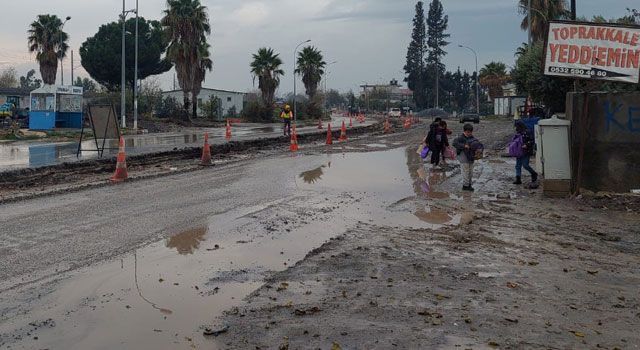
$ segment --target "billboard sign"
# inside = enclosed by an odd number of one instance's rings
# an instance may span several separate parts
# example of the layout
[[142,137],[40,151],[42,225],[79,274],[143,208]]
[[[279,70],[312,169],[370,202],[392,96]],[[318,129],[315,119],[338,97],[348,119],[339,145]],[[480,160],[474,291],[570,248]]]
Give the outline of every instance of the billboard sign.
[[611,24],[601,24],[581,22],[551,21],[545,46],[545,62],[544,75],[634,83],[639,83],[640,77],[640,27]]

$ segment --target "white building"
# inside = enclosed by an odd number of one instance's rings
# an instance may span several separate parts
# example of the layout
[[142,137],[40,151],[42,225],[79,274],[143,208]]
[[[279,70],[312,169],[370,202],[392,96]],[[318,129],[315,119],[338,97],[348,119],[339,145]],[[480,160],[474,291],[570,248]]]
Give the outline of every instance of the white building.
[[[198,115],[203,115],[204,113],[201,108],[203,104],[212,99],[212,98],[219,99],[219,106],[218,119],[222,120],[228,115],[229,111],[235,109],[235,113],[239,114],[243,109],[246,93],[240,92],[223,90],[206,88],[202,88],[196,102]],[[176,99],[180,104],[183,100],[183,90],[174,90],[170,91],[162,92],[163,98],[170,96]]]

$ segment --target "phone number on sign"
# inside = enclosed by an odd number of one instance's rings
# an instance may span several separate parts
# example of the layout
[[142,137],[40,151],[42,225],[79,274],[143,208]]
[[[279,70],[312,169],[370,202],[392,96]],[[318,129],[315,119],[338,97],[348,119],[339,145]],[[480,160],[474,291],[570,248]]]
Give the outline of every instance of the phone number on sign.
[[558,67],[552,66],[548,68],[549,73],[554,73],[567,74],[575,76],[589,76],[606,77],[608,72],[602,71],[598,71],[591,69],[570,68],[562,67]]

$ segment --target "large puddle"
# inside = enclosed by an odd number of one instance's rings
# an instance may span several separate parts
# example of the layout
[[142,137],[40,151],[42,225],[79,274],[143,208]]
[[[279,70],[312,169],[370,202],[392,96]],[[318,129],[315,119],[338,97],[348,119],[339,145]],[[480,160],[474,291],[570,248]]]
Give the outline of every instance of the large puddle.
[[[81,152],[77,158],[78,142],[56,142],[52,143],[24,142],[0,143],[0,171],[21,168],[33,168],[86,159],[94,159],[98,157],[95,140],[86,140],[82,142]],[[211,144],[221,144],[225,142],[225,128],[211,128],[196,132],[148,134],[125,136],[125,145],[127,149],[127,154],[138,154],[170,150],[176,147],[192,147],[199,146],[203,143],[204,131],[208,132]],[[279,136],[282,132],[282,126],[278,124],[240,124],[232,126],[233,140],[243,140],[257,138]],[[105,156],[112,156],[118,153],[118,140],[107,140],[106,145]],[[310,126],[298,128],[300,133],[317,131],[317,127]],[[334,124],[344,119],[335,117]],[[365,124],[371,124],[371,120]]]
[[[74,349],[147,349],[218,348],[215,339],[202,335],[205,327],[220,327],[216,320],[223,312],[241,304],[243,298],[262,284],[265,276],[284,269],[303,259],[307,252],[362,222],[385,226],[415,228],[433,228],[459,223],[462,214],[447,211],[437,204],[443,200],[458,201],[457,196],[438,191],[438,184],[446,180],[450,173],[428,171],[414,150],[394,149],[387,151],[290,158],[292,170],[302,163],[312,165],[294,177],[297,189],[293,196],[234,210],[209,217],[206,222],[194,222],[192,227],[126,255],[120,259],[76,271],[60,282],[55,282],[56,288],[35,301],[30,314],[14,317],[0,325],[0,343],[17,337],[17,345],[27,348]],[[43,320],[54,319],[54,326]]]

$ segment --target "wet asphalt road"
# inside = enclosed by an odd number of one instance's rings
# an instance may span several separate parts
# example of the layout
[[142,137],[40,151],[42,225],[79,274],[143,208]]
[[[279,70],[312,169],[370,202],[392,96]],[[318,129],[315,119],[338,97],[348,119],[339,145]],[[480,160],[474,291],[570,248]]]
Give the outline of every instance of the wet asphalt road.
[[[4,223],[0,243],[0,334],[13,326],[2,329],[14,316],[24,313],[28,316],[34,300],[58,287],[59,281],[68,277],[65,273],[118,256],[124,260],[123,254],[165,238],[181,234],[202,226],[212,228],[229,213],[238,218],[258,219],[258,214],[244,213],[242,208],[256,208],[257,213],[275,205],[274,201],[295,198],[298,207],[313,207],[324,213],[336,210],[324,219],[316,217],[315,222],[349,220],[340,217],[339,210],[349,210],[349,205],[365,198],[342,198],[339,190],[332,194],[321,191],[300,194],[300,183],[304,173],[318,169],[318,164],[331,164],[331,158],[322,150],[309,150],[306,155],[278,155],[241,163],[155,179],[42,198],[4,205],[0,209],[0,221]],[[411,147],[424,136],[422,131],[414,130],[410,134],[401,136],[399,142],[383,144],[385,148]],[[264,220],[275,220],[274,228],[283,222],[278,213],[286,210],[287,203],[278,202],[276,209],[265,214]],[[509,126],[509,122],[500,122],[485,128],[487,137],[501,136]],[[303,245],[291,259],[291,264],[303,257],[306,252],[321,243],[309,238],[310,246]],[[344,178],[344,184],[363,182],[367,183],[367,173]],[[370,181],[381,181],[367,186],[383,187],[389,179],[373,177]],[[361,142],[370,142],[369,151],[380,149],[376,139]],[[407,174],[407,168],[400,167],[400,174]],[[413,191],[412,186],[407,183],[405,191]],[[336,205],[318,204],[326,200]],[[230,242],[245,237],[230,237]],[[141,343],[142,348],[152,348],[147,344]],[[347,158],[351,146],[346,145]],[[341,157],[339,152],[332,157]],[[32,348],[28,343],[24,348]]]

